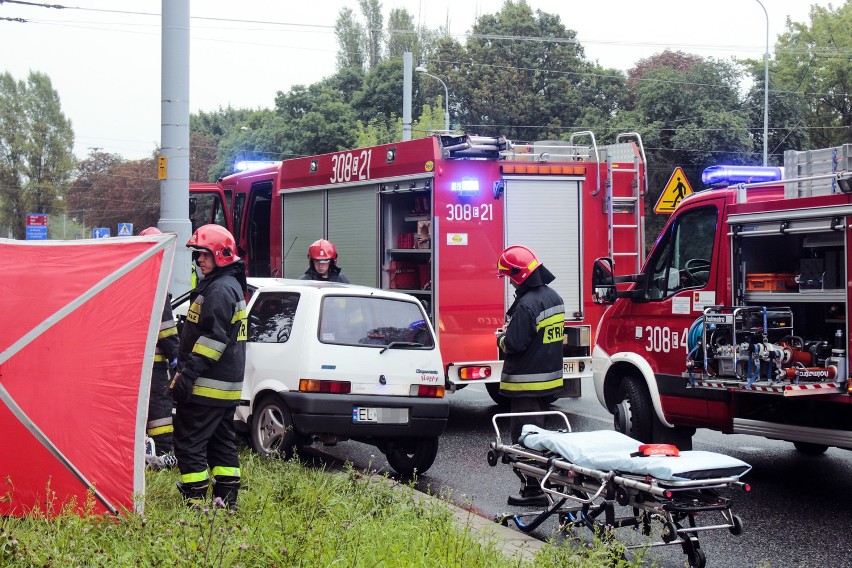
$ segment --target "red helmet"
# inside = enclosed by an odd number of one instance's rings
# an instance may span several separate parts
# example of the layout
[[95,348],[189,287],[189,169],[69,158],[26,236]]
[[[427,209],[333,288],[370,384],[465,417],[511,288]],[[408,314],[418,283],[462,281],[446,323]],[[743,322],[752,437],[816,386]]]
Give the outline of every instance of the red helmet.
[[192,250],[199,252],[204,251],[212,254],[217,267],[223,267],[240,260],[240,257],[236,255],[236,244],[234,238],[228,230],[221,226],[216,224],[208,224],[198,228],[188,241],[186,246]]
[[138,236],[146,236],[151,235],[162,234],[162,232],[156,227],[148,227],[140,232]]
[[539,261],[531,250],[523,246],[515,245],[507,248],[503,251],[498,259],[497,267],[498,269],[498,277],[508,276],[515,285],[521,285],[540,265]]
[[338,257],[335,245],[327,240],[321,239],[314,242],[309,248],[308,255],[307,255],[310,260],[324,260],[328,259],[336,261]]

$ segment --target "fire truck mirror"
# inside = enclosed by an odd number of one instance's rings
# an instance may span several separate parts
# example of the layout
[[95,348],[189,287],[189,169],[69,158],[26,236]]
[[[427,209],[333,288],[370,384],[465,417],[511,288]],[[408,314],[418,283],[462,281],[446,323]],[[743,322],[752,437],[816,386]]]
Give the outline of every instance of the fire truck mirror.
[[596,304],[609,304],[614,302],[616,298],[616,293],[615,282],[613,272],[613,263],[611,259],[607,258],[599,258],[594,261],[592,276],[593,300]]

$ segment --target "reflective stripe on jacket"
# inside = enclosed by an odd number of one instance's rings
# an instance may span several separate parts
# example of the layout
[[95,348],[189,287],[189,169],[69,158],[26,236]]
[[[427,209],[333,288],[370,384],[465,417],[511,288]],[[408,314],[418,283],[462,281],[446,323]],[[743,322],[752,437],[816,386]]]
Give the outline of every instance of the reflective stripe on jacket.
[[499,393],[507,397],[520,396],[543,396],[555,393],[563,387],[563,359],[564,305],[559,294],[547,286],[519,287],[515,302],[507,315],[511,318],[504,334],[499,337],[498,344],[505,357]]
[[194,382],[190,402],[215,406],[232,406],[237,404],[240,398],[245,367],[246,311],[245,298],[240,283],[234,275],[234,271],[244,269],[241,262],[217,270],[200,281],[198,286],[190,295],[190,305],[180,338],[179,371]]

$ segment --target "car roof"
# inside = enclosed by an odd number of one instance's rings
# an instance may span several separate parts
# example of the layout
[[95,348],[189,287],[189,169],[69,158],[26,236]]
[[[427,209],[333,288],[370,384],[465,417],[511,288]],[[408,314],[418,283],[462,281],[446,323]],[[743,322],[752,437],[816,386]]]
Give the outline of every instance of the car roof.
[[404,293],[353,284],[346,284],[337,282],[306,280],[279,278],[248,277],[247,282],[250,287],[262,291],[296,291],[324,295],[332,294],[355,295],[371,295],[409,301],[416,300],[413,296]]

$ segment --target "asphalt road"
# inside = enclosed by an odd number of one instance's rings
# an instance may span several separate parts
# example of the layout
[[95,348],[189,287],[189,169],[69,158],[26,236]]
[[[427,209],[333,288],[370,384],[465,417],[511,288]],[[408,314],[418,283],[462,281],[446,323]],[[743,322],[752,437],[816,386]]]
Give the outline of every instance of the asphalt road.
[[[832,448],[822,456],[810,457],[797,453],[791,444],[742,435],[726,435],[700,429],[694,439],[694,449],[726,453],[754,466],[743,479],[754,487],[751,493],[735,492],[730,495],[734,500],[733,512],[742,518],[745,529],[741,536],[733,536],[725,529],[700,534],[701,549],[707,554],[707,566],[778,567],[852,566],[852,499],[850,489],[852,481],[852,452]],[[418,481],[418,487],[433,494],[449,495],[452,500],[490,519],[501,513],[524,511],[506,504],[506,496],[519,490],[519,481],[508,465],[488,466],[486,456],[489,446],[496,436],[491,417],[500,411],[482,387],[469,387],[450,395],[451,407],[449,426],[440,441],[439,454],[434,464]],[[599,404],[590,383],[584,385],[582,398],[559,400],[553,407],[566,413],[574,430],[582,431],[612,429],[612,419]],[[372,446],[346,441],[334,447],[319,447],[322,451],[337,459],[350,461],[356,469],[392,472],[382,454]],[[684,566],[686,557],[678,546],[651,549],[648,559],[662,567]],[[551,519],[532,534],[546,540],[555,535],[556,522]],[[618,538],[634,542],[641,538],[628,527],[616,531]],[[506,423],[503,433],[504,443],[508,436]]]

